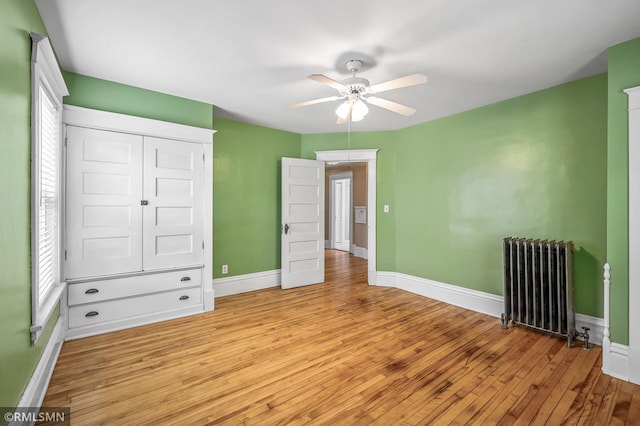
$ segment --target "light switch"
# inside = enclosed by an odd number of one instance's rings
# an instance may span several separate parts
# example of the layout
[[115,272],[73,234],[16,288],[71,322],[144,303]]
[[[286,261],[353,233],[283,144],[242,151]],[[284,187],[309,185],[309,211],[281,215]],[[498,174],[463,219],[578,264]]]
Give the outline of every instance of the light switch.
[[383,207],[383,211],[386,213],[390,212],[389,211],[389,205],[386,205],[386,203]]

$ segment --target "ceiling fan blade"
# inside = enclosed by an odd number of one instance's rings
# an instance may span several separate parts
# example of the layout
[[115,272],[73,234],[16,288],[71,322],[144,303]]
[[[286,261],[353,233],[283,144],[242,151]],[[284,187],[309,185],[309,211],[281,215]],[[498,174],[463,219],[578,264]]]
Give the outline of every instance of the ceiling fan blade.
[[397,113],[406,116],[410,116],[414,114],[416,110],[410,107],[387,100],[371,96],[367,97],[368,98],[363,98],[369,103],[377,106]]
[[426,83],[428,78],[422,74],[414,74],[385,82],[373,85],[369,87],[369,92],[374,93],[379,93],[385,91]]
[[332,97],[327,97],[308,101],[290,105],[286,106],[286,108],[290,109],[303,107],[320,103],[333,101],[344,98],[341,96],[330,96]]
[[321,74],[311,74],[308,78],[315,81],[320,83],[331,87],[339,91],[349,91],[348,87],[339,82]]

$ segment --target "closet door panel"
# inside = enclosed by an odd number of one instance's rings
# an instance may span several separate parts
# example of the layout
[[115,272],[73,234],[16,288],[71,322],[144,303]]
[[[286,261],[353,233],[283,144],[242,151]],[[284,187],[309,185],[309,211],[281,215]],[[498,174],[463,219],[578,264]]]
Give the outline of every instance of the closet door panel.
[[202,219],[203,209],[203,149],[201,145],[151,137],[144,137],[144,198],[148,203],[143,210],[143,233],[144,237],[143,268],[147,270],[203,264],[203,223]]
[[89,277],[142,270],[142,236],[140,224],[142,219],[140,202],[142,195],[142,183],[141,170],[143,137],[135,135],[76,127],[67,125],[66,228],[67,232],[66,249],[67,258],[65,268],[67,278]]

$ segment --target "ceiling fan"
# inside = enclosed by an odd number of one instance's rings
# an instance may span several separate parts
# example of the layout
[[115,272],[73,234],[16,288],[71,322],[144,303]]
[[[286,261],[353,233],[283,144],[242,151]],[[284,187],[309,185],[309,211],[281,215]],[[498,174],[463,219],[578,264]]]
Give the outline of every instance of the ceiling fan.
[[428,78],[422,74],[414,74],[374,85],[370,85],[367,79],[356,77],[356,73],[364,64],[359,60],[349,60],[346,64],[347,70],[352,73],[352,77],[339,82],[321,74],[311,74],[308,78],[337,90],[339,95],[317,99],[290,105],[286,108],[296,108],[343,99],[345,100],[336,110],[338,124],[345,123],[349,121],[361,121],[368,112],[365,102],[405,116],[413,115],[416,110],[410,107],[374,96],[373,95],[381,92],[426,83]]

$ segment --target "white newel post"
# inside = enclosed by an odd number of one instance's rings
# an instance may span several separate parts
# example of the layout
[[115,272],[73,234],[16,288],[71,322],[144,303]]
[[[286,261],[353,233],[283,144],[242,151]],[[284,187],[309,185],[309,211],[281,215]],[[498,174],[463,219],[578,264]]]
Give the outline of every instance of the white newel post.
[[610,331],[610,265],[605,262],[604,269],[604,322],[603,339],[602,350],[603,354],[602,363],[602,372],[606,374],[610,374],[610,352],[611,348]]

